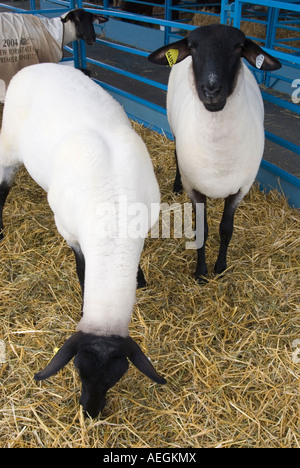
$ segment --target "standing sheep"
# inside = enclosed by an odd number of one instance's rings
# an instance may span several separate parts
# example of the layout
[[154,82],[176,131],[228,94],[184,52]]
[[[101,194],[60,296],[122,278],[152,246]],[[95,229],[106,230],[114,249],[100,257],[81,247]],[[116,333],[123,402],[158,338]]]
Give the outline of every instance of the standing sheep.
[[0,29],[1,33],[0,56],[0,102],[4,101],[7,87],[12,77],[20,70],[26,66],[39,63],[48,62],[59,62],[63,56],[63,46],[68,44],[77,39],[82,39],[88,44],[92,44],[96,39],[93,22],[103,23],[109,20],[98,14],[94,14],[82,9],[75,9],[63,14],[61,17],[49,18],[28,14],[6,12],[0,13]]
[[[145,236],[158,217],[160,196],[150,157],[142,140],[134,131],[123,109],[109,94],[78,70],[56,64],[40,64],[24,68],[13,78],[8,89],[0,138],[0,230],[3,230],[2,213],[5,200],[18,170],[23,163],[31,176],[48,194],[49,204],[53,212],[57,229],[75,253],[77,272],[83,294],[82,317],[77,327],[77,332],[68,339],[43,371],[35,375],[36,380],[43,380],[58,372],[75,356],[74,364],[79,370],[82,385],[82,395],[80,401],[85,412],[94,418],[104,408],[106,393],[122,376],[128,368],[127,358],[142,372],[156,382],[163,384],[165,380],[158,374],[148,359],[130,336],[128,328],[135,300],[137,276],[143,277],[138,267]],[[137,221],[137,209],[140,213]]]
[[174,191],[180,191],[182,183],[195,208],[197,203],[205,204],[204,225],[204,244],[197,249],[196,281],[204,282],[208,271],[205,256],[205,244],[208,234],[206,211],[206,198],[225,198],[224,210],[220,226],[220,249],[214,270],[216,274],[221,274],[227,267],[227,250],[233,231],[234,213],[239,203],[248,192],[256,177],[264,150],[264,110],[260,90],[253,75],[241,59],[245,58],[252,66],[262,70],[274,70],[281,67],[280,63],[251,40],[247,39],[242,31],[236,28],[220,24],[215,24],[196,28],[184,39],[158,49],[148,57],[151,62],[164,65],[175,63],[170,73],[167,96],[167,108],[168,118],[175,141],[176,175]]

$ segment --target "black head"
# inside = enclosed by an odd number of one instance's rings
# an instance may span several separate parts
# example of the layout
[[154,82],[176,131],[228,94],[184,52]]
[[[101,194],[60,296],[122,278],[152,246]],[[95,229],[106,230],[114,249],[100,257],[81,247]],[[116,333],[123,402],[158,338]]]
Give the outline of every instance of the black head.
[[95,29],[94,31],[93,22],[98,23],[102,23],[108,21],[108,18],[103,17],[102,15],[91,13],[83,9],[74,9],[67,13],[67,15],[63,18],[61,18],[62,22],[64,23],[68,21],[72,21],[75,25],[76,30],[76,34],[79,39],[83,39],[87,44],[91,45],[95,42],[96,38]]
[[163,47],[154,52],[148,57],[149,61],[159,64],[168,65],[170,56],[172,62],[177,63],[183,60],[188,56],[192,57],[193,68],[197,92],[200,99],[208,111],[219,111],[223,109],[227,99],[233,91],[236,84],[239,69],[241,62],[241,58],[245,58],[253,66],[262,70],[274,70],[281,67],[280,62],[266,52],[251,40],[246,38],[245,34],[240,30],[230,26],[219,24],[214,24],[206,26],[200,27],[190,32],[188,36],[184,39]]
[[74,363],[79,372],[80,377],[82,384],[82,391],[80,402],[85,413],[94,418],[102,411],[105,405],[105,399],[107,391],[117,383],[128,369],[128,359],[142,372],[153,381],[162,384],[166,383],[165,379],[158,374],[148,359],[134,340],[129,337],[125,338],[118,336],[98,336],[81,332],[77,332],[68,339],[53,358],[44,370],[35,375],[35,380],[45,380],[59,371],[75,356]]

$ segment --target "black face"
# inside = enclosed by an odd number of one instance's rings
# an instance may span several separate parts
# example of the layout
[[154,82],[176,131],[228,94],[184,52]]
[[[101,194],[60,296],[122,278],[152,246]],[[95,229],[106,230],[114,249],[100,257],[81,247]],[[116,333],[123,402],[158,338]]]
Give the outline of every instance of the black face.
[[82,9],[76,9],[70,11],[62,20],[63,22],[70,21],[74,22],[76,30],[76,34],[79,39],[83,39],[88,45],[92,45],[96,41],[96,36],[93,24],[93,22],[102,23],[109,20],[101,15],[91,13]]
[[258,45],[251,40],[245,37],[244,33],[238,29],[234,27],[221,24],[212,24],[207,26],[203,26],[193,30],[187,37],[176,42],[162,47],[151,53],[147,58],[150,62],[162,65],[170,65],[169,56],[171,50],[178,52],[175,65],[191,55],[192,59],[196,90],[200,99],[208,111],[213,112],[220,111],[225,107],[227,99],[234,90],[237,81],[238,73],[241,63],[241,58],[245,58],[252,66],[264,71],[270,71],[279,69],[281,65],[277,59],[266,52]]
[[86,333],[79,331],[67,339],[67,340],[55,355],[45,369],[34,375],[35,380],[45,380],[59,371],[75,356],[74,363],[78,369],[82,383],[82,393],[80,401],[86,414],[94,418],[102,411],[105,405],[105,397],[108,390],[120,380],[128,368],[128,359],[143,373],[153,381],[162,384],[166,383],[165,379],[159,375],[148,359],[144,354],[136,342],[129,336],[125,338],[117,335],[101,336]]
[[78,38],[85,40],[85,41],[88,45],[92,45],[95,41],[96,40],[96,36],[95,31],[93,25],[93,16],[92,14],[88,12],[83,12],[86,14],[84,14],[80,11],[78,15],[76,15],[75,19],[76,33]]
[[94,418],[103,410],[106,401],[105,399],[107,391],[117,383],[128,369],[128,362],[126,356],[119,353],[117,347],[110,347],[110,343],[105,340],[107,348],[103,351],[103,343],[98,341],[80,350],[74,360],[74,364],[79,372],[82,385],[82,392],[80,402],[86,415]]
[[212,112],[223,110],[228,97],[233,91],[235,86],[240,65],[240,60],[242,48],[246,38],[242,31],[221,25],[212,25],[214,26],[203,27],[192,31],[187,38],[187,44],[193,60],[193,67],[197,92],[206,109]]

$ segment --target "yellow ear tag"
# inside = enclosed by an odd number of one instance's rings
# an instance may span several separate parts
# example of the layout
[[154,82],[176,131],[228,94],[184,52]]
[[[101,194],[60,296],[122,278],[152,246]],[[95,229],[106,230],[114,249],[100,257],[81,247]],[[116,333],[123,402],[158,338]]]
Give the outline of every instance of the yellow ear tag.
[[171,67],[176,63],[179,53],[178,49],[169,49],[166,53],[165,55],[167,59],[169,66]]

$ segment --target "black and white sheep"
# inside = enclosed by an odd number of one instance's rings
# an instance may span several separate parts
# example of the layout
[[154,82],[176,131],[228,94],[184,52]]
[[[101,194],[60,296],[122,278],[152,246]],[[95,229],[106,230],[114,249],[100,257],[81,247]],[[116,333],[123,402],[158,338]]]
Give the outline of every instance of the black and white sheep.
[[170,74],[167,95],[167,114],[176,147],[175,153],[177,169],[174,190],[181,191],[181,181],[194,206],[198,203],[205,204],[204,229],[204,245],[197,249],[197,263],[195,276],[198,281],[204,281],[208,271],[205,256],[205,244],[208,234],[206,214],[206,197],[225,199],[224,211],[220,225],[220,251],[214,269],[216,274],[222,273],[227,267],[227,250],[233,231],[234,213],[239,203],[247,193],[255,180],[264,150],[264,109],[261,94],[255,78],[242,60],[243,57],[253,66],[261,70],[274,70],[280,68],[280,63],[251,40],[245,37],[244,33],[236,28],[220,24],[214,24],[195,29],[184,39],[160,48],[148,57],[151,62],[164,65],[175,63]]
[[95,42],[96,38],[93,22],[102,23],[109,20],[101,15],[92,13],[82,9],[75,9],[63,14],[61,17],[50,18],[29,14],[5,12],[0,13],[0,29],[1,33],[0,56],[0,102],[4,101],[7,87],[12,77],[20,70],[26,66],[38,63],[49,62],[57,63],[63,58],[63,46],[77,39],[82,39],[88,44]]
[[129,335],[129,324],[135,300],[137,277],[144,279],[138,264],[147,232],[158,218],[160,195],[152,164],[145,144],[133,129],[122,107],[108,93],[78,70],[58,64],[40,64],[24,68],[12,79],[7,92],[0,142],[0,230],[3,229],[2,212],[5,201],[19,167],[24,165],[32,177],[48,194],[48,202],[53,212],[57,229],[75,253],[77,272],[83,294],[82,317],[77,327],[78,331],[67,340],[43,371],[35,375],[36,380],[43,380],[58,372],[75,356],[74,364],[79,370],[82,385],[82,395],[80,400],[84,410],[94,418],[104,407],[106,393],[122,376],[128,368],[128,359],[142,372],[155,382],[165,383],[136,343]]

